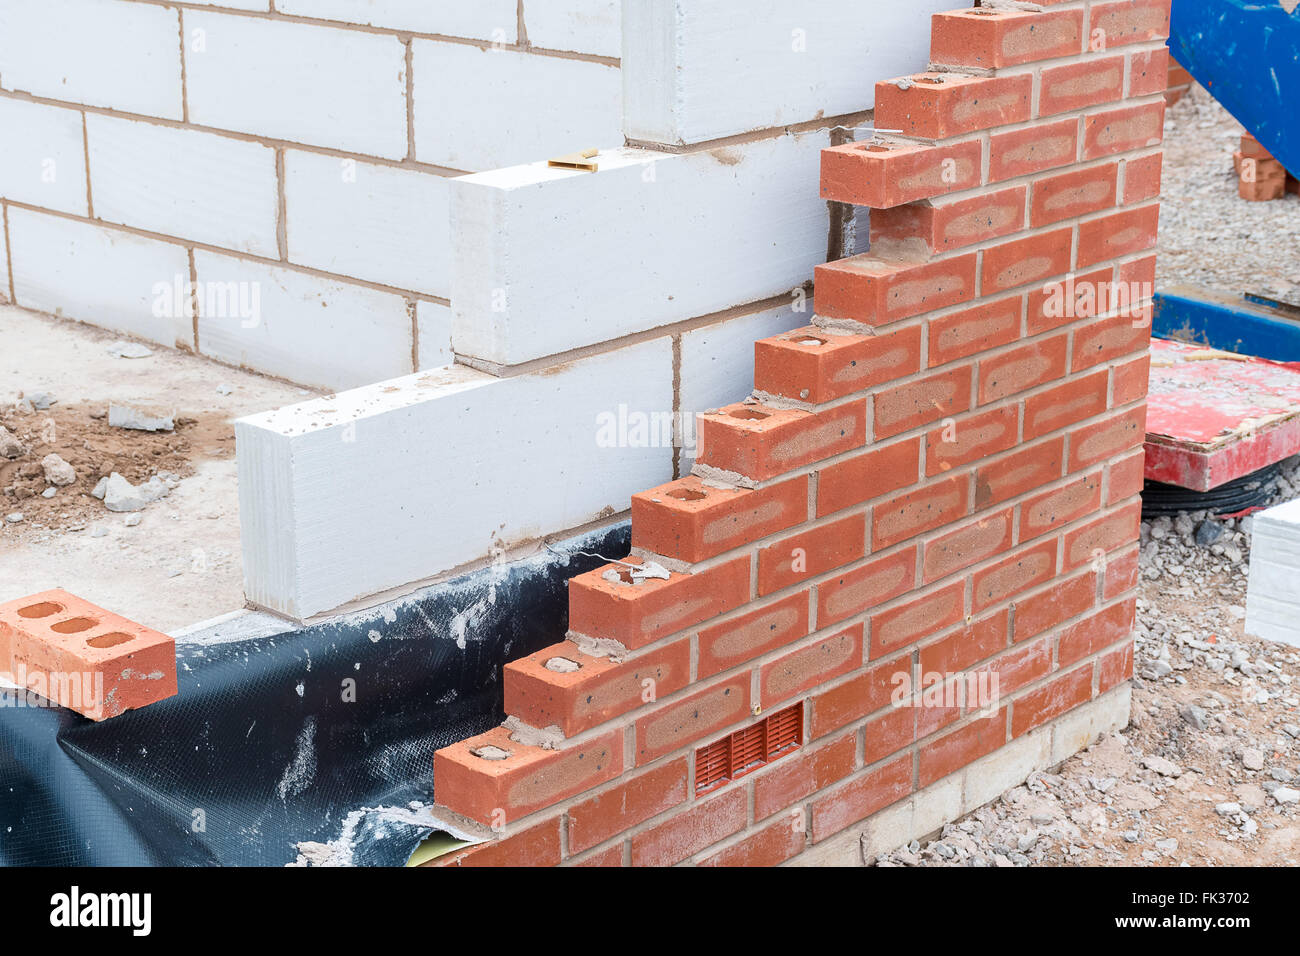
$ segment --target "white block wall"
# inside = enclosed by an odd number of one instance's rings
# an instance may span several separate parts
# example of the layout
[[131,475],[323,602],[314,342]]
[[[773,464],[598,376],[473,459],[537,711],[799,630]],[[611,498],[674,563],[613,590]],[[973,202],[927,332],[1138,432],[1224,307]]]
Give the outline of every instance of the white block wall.
[[698,0],[669,3],[658,0],[624,0],[623,59],[626,133],[631,140],[668,144],[698,143],[731,135],[873,108],[875,81],[926,68],[930,16],[963,5],[952,0],[755,0],[739,5]]
[[516,364],[787,293],[810,279],[815,264],[825,261],[829,223],[828,205],[818,196],[819,151],[830,143],[826,131],[775,137],[713,150],[679,154],[630,149],[603,151],[596,173],[569,171],[536,164],[460,178],[452,188],[452,232],[458,237],[453,275],[453,347],[458,354],[501,365]]
[[597,416],[622,402],[637,410],[656,411],[672,408],[670,343],[660,340],[606,353],[545,373],[501,379],[460,366],[421,374],[241,420],[236,424],[246,593],[253,603],[301,619],[470,563],[492,551],[581,524],[625,507],[630,494],[660,480],[669,468],[670,448],[600,447]]
[[1256,514],[1252,519],[1252,535],[1245,629],[1248,634],[1300,647],[1300,557],[1300,498]]
[[5,133],[0,151],[0,194],[20,202],[84,216],[88,211],[82,118],[79,112],[20,100],[0,99],[0,130]]

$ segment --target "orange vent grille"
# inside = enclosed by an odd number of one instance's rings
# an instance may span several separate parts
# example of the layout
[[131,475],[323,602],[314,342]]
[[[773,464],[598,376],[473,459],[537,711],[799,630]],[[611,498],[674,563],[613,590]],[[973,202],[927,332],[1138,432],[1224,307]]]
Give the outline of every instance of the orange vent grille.
[[769,716],[758,723],[696,750],[696,795],[709,791],[750,772],[786,754],[800,745],[803,719],[802,702]]

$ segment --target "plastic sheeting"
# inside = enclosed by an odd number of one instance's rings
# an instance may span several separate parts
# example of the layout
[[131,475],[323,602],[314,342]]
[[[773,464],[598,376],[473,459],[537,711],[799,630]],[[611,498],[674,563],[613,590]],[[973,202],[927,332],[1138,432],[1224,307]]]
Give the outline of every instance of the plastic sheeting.
[[[401,866],[433,827],[420,810],[431,804],[433,751],[502,721],[501,665],[561,640],[567,627],[567,578],[601,564],[592,557],[541,554],[522,562],[484,569],[373,610],[306,627],[253,636],[231,623],[177,639],[179,696],[98,724],[65,710],[23,705],[17,691],[0,695],[0,865],[285,865],[297,860],[299,842],[331,843],[338,863]],[[618,556],[627,553],[628,525],[622,524],[555,547],[563,555],[586,551]]]

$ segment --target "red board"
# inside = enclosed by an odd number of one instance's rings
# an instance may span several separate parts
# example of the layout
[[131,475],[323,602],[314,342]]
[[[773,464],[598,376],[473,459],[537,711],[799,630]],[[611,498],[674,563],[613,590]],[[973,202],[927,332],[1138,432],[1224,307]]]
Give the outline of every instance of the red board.
[[1300,452],[1300,370],[1294,366],[1167,340],[1153,339],[1147,419],[1145,478],[1196,490],[1206,491]]

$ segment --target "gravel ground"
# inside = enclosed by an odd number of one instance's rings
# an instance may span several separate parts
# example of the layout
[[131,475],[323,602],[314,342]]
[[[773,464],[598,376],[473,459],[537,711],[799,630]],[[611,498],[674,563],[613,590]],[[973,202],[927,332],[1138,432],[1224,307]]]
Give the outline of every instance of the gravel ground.
[[1288,194],[1281,200],[1254,202],[1239,199],[1232,159],[1244,128],[1201,87],[1196,86],[1167,112],[1157,268],[1157,289],[1184,282],[1234,293],[1251,292],[1300,306],[1300,195]]

